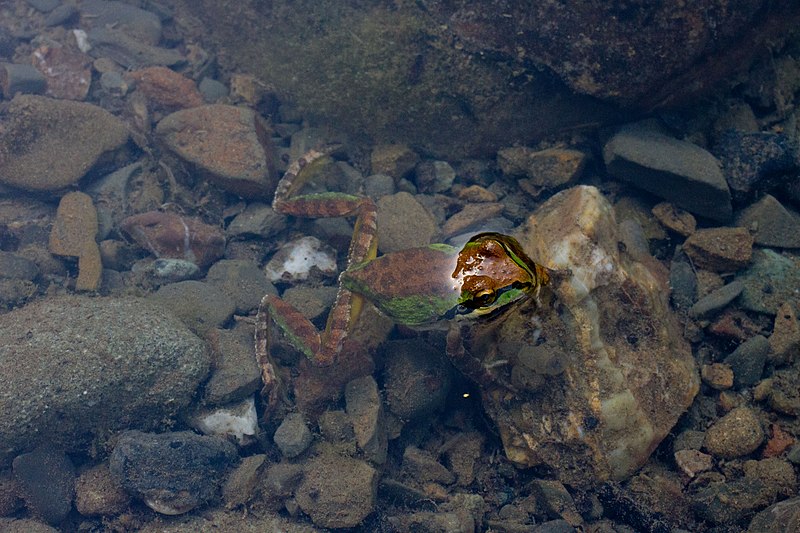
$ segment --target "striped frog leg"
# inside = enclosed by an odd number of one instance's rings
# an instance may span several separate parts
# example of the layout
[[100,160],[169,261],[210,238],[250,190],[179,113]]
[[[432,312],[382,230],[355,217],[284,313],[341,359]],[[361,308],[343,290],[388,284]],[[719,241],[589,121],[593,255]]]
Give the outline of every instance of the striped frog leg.
[[[288,341],[314,363],[321,366],[329,365],[335,362],[351,326],[361,310],[361,297],[344,288],[340,283],[334,305],[331,309],[324,331],[319,332],[311,322],[292,306],[276,296],[265,295],[259,306],[256,322],[255,344],[257,360],[261,368],[265,391],[272,393],[270,386],[277,380],[269,356],[269,332],[271,319],[284,333]],[[309,168],[334,151],[336,145],[320,149],[312,149],[290,165],[277,187],[272,207],[277,212],[298,217],[317,218],[357,216],[356,222],[348,253],[347,267],[375,258],[377,253],[376,222],[377,215],[375,203],[369,198],[342,193],[331,192],[301,195],[296,195],[310,175]]]

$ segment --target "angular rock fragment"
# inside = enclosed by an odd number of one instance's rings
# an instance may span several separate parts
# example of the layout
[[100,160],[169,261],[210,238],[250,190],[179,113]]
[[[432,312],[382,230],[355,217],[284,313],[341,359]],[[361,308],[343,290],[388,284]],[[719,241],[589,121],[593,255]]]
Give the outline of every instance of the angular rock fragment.
[[659,196],[692,213],[718,221],[726,221],[731,218],[732,211],[730,191],[720,169],[720,164],[712,154],[694,144],[673,138],[640,125],[632,125],[624,128],[607,142],[604,148],[604,159],[609,173],[638,187]]

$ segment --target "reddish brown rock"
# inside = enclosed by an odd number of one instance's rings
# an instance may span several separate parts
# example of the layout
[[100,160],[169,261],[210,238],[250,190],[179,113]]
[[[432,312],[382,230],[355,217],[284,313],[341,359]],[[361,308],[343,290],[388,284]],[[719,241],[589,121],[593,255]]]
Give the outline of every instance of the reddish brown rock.
[[185,160],[193,164],[212,181],[224,188],[243,197],[271,197],[277,183],[277,177],[273,167],[274,156],[267,127],[261,118],[251,109],[227,105],[215,104],[180,110],[165,117],[157,124],[156,131],[168,148]]
[[197,218],[183,217],[175,213],[152,211],[131,216],[122,221],[121,228],[141,246],[160,258],[184,259],[193,262],[201,267],[207,267],[223,256],[225,249],[225,236],[219,228],[206,224]]
[[79,192],[72,192],[65,195],[60,201],[49,240],[49,249],[54,255],[77,256],[79,273],[75,286],[76,290],[83,290],[94,291],[99,287],[102,273],[102,264],[99,247],[95,239],[98,231],[97,213],[91,199],[87,194]]
[[85,99],[90,87],[92,76],[91,65],[93,60],[88,56],[76,50],[62,47],[51,47],[43,44],[32,53],[32,63],[45,77],[47,84],[46,94],[54,98],[80,101]]
[[728,272],[740,270],[748,265],[752,256],[753,236],[744,228],[719,227],[698,230],[685,241],[683,248],[685,252],[697,267],[704,268],[717,272]]
[[160,66],[154,66],[131,72],[126,76],[136,83],[136,88],[140,91],[152,102],[164,108],[175,110],[200,106],[204,104],[203,99],[196,86],[194,81],[166,67]]
[[733,385],[734,375],[730,365],[723,363],[715,363],[708,365],[703,365],[701,369],[701,377],[704,383],[717,390],[723,390],[730,389]]
[[770,425],[770,436],[762,453],[762,458],[767,458],[776,457],[782,454],[787,449],[795,443],[795,438],[790,434],[785,431],[777,424],[774,423]]

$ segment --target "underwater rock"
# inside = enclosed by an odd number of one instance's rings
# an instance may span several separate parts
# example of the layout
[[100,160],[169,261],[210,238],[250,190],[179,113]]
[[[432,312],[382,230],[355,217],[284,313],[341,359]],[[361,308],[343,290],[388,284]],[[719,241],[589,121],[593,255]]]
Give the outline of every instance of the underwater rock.
[[[649,256],[634,260],[618,247],[619,235],[612,208],[596,187],[580,186],[561,192],[546,202],[529,219],[519,241],[532,258],[553,270],[571,269],[571,274],[560,280],[556,272],[552,286],[554,302],[546,289],[542,295],[543,307],[533,316],[523,314],[506,320],[497,336],[496,358],[510,363],[493,369],[501,379],[493,385],[481,387],[484,408],[497,425],[509,460],[522,466],[549,465],[564,483],[579,487],[596,480],[625,479],[641,467],[690,404],[699,389],[699,376],[692,353],[669,306],[668,275],[662,265]],[[515,370],[530,369],[530,361],[520,361],[521,354],[529,355],[531,345],[544,366],[537,371],[546,379],[534,380],[530,389],[518,385],[515,391],[502,384],[515,382]],[[482,362],[491,366],[490,354]]]
[[27,95],[17,95],[4,112],[4,128],[0,135],[0,183],[32,191],[50,191],[62,189],[76,183],[91,169],[107,161],[114,152],[124,145],[128,137],[127,127],[122,121],[102,108],[87,103],[53,99],[41,96]]
[[159,513],[169,515],[183,514],[216,497],[228,468],[238,462],[237,450],[233,444],[219,437],[201,436],[189,431],[156,434],[137,431],[126,431],[120,437],[110,458],[110,470],[113,477],[129,492],[142,499],[147,506]]
[[184,160],[192,164],[211,181],[231,192],[246,198],[267,197],[274,192],[278,177],[274,168],[274,151],[270,142],[268,128],[262,118],[249,108],[218,104],[210,104],[177,111],[162,119],[156,127],[156,132],[166,146]]
[[121,223],[121,229],[130,236],[141,246],[159,258],[185,259],[193,262],[202,268],[208,267],[225,253],[225,237],[221,230],[194,217],[184,217],[172,212],[150,211],[125,218]]
[[117,299],[68,296],[39,301],[0,316],[0,373],[4,378],[0,396],[0,464],[4,464],[17,453],[31,449],[42,442],[65,447],[67,452],[82,451],[91,440],[123,428],[155,428],[165,424],[190,402],[200,381],[204,379],[210,365],[210,356],[203,341],[194,335],[175,317],[141,299]]
[[60,201],[49,240],[49,249],[51,253],[57,255],[78,257],[78,268],[79,272],[75,285],[76,290],[82,290],[93,291],[98,289],[102,275],[102,262],[99,247],[95,239],[98,232],[98,216],[90,196],[81,192],[76,191],[66,194]]
[[13,474],[18,483],[27,506],[33,513],[52,525],[58,524],[66,518],[72,507],[72,502],[75,492],[75,468],[71,461],[63,452],[44,447],[40,447],[30,453],[22,454],[16,457],[13,462]]

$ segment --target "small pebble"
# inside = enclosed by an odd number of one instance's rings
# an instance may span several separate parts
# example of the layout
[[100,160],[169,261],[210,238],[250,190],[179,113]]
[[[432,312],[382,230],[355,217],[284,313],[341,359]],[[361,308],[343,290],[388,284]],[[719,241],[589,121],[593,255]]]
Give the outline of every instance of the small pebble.
[[734,382],[734,374],[729,365],[722,363],[715,363],[708,365],[703,365],[701,369],[701,377],[704,383],[717,390],[725,390],[731,388]]
[[306,450],[313,440],[313,436],[301,413],[289,413],[274,433],[273,440],[286,458],[295,458]]
[[696,319],[707,318],[716,313],[733,301],[742,291],[744,287],[743,283],[739,281],[734,281],[715,290],[698,301],[689,309],[689,316]]
[[755,385],[761,377],[769,350],[769,344],[767,339],[760,335],[755,335],[736,348],[733,353],[726,357],[724,362],[730,366],[734,374],[734,386],[738,388]]
[[85,516],[109,516],[122,513],[130,503],[130,496],[112,477],[107,463],[102,463],[82,472],[76,483],[76,499],[75,504],[78,512]]
[[737,407],[721,418],[707,430],[703,444],[705,449],[714,456],[726,459],[731,459],[749,454],[756,450],[764,442],[764,433],[754,411],[748,407]]
[[696,450],[682,450],[674,453],[676,463],[683,472],[691,478],[695,477],[698,474],[710,470],[713,466],[713,460],[711,456]]
[[652,213],[659,221],[663,225],[667,228],[683,236],[687,237],[696,231],[696,219],[692,214],[682,209],[676,207],[668,202],[662,202],[652,208]]
[[46,522],[52,525],[62,522],[70,512],[75,492],[75,472],[73,464],[67,456],[62,452],[44,447],[40,447],[32,452],[17,456],[13,462],[13,474],[18,483],[27,506],[34,514],[39,516]]

